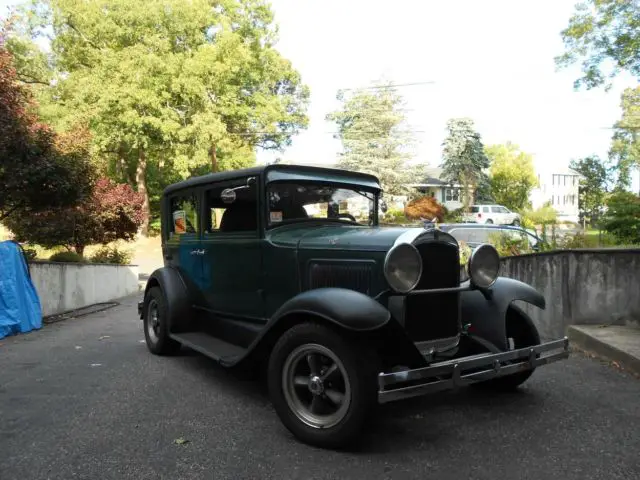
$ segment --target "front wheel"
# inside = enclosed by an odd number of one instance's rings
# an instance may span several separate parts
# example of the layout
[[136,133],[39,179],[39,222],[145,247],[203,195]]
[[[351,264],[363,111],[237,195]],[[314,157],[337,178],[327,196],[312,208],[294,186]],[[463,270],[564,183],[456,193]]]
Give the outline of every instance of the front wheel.
[[146,343],[149,351],[157,355],[168,355],[177,352],[180,348],[180,344],[169,337],[168,322],[168,317],[166,303],[163,293],[159,287],[152,287],[146,295],[144,304],[145,312],[143,322]]
[[[509,342],[509,349],[514,350],[539,345],[541,342],[539,334],[533,322],[527,314],[515,305],[511,305],[507,313],[506,322],[506,331]],[[512,391],[518,388],[522,384],[529,379],[535,369],[531,369],[513,374],[474,384],[472,385],[482,388],[500,391]]]
[[269,363],[268,380],[270,395],[275,409],[282,422],[296,437],[309,444],[326,448],[334,448],[344,446],[358,436],[376,403],[376,372],[371,353],[350,343],[329,328],[315,323],[303,323],[293,327],[283,335],[274,348]]
[[516,218],[516,220],[515,218],[512,224],[517,227],[521,225],[521,224],[520,220]]

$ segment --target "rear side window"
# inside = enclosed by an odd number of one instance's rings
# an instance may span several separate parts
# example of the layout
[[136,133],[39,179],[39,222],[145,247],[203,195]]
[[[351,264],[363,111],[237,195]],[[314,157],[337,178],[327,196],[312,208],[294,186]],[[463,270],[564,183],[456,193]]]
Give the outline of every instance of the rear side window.
[[169,234],[170,238],[190,234],[194,235],[198,233],[198,219],[197,200],[194,194],[190,193],[172,197],[170,201],[170,216],[169,223],[170,227]]
[[473,213],[478,213],[480,209],[478,206],[471,206],[470,211]]

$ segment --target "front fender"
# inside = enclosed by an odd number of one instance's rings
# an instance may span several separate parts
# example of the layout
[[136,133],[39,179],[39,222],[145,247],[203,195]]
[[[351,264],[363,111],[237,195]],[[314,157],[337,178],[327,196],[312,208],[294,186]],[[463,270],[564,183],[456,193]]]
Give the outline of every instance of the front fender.
[[293,314],[318,316],[330,322],[352,331],[372,331],[384,326],[391,318],[390,312],[379,303],[370,297],[357,291],[340,288],[320,288],[303,292],[285,302],[275,313],[270,323],[278,322],[282,318]]
[[490,342],[501,350],[508,350],[508,341],[506,335],[506,317],[507,311],[512,302],[518,300],[524,301],[543,309],[546,305],[545,299],[542,294],[528,284],[507,277],[499,277],[491,288],[489,300],[478,290],[464,291],[461,296],[462,325],[469,324],[472,332],[476,335]]
[[176,268],[166,266],[157,269],[150,275],[145,289],[144,302],[144,307],[142,313],[143,317],[146,313],[147,292],[154,287],[159,287],[162,292],[164,300],[166,304],[170,332],[176,333],[187,330],[190,326],[186,323],[191,320],[193,315],[191,305],[193,304],[189,289],[184,279],[180,273]]

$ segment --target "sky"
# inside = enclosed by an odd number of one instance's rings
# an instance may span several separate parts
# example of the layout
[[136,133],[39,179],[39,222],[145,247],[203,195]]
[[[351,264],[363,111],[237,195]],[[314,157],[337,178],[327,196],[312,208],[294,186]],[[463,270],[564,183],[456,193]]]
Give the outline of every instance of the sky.
[[[577,0],[397,0],[393,2],[376,0],[271,0],[280,35],[277,47],[301,74],[302,81],[310,87],[309,127],[293,139],[292,144],[282,152],[258,152],[258,162],[271,161],[278,157],[297,163],[330,163],[335,161],[342,145],[332,136],[336,125],[325,121],[326,114],[340,106],[335,97],[338,89],[376,85],[383,79],[398,84],[431,82],[397,88],[405,100],[409,125],[415,138],[414,160],[435,166],[440,163],[446,123],[451,117],[471,117],[485,144],[512,142],[533,155],[536,168],[543,173],[567,166],[570,160],[594,154],[606,158],[612,132],[610,127],[620,116],[620,95],[623,89],[638,84],[630,75],[621,75],[608,93],[603,89],[574,91],[573,82],[579,75],[579,66],[558,71],[553,58],[564,51],[560,31],[567,25]],[[0,12],[16,1],[0,0]]]

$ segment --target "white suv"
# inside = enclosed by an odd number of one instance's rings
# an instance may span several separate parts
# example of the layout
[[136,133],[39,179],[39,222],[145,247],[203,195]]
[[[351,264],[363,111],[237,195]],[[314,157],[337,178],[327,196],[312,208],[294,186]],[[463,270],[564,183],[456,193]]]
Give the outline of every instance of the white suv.
[[500,205],[472,205],[470,208],[470,213],[463,216],[465,222],[470,222],[492,224],[513,225],[518,227],[521,223],[521,218],[519,214],[511,211],[505,207]]

